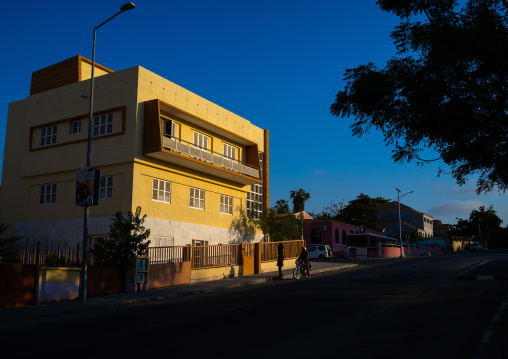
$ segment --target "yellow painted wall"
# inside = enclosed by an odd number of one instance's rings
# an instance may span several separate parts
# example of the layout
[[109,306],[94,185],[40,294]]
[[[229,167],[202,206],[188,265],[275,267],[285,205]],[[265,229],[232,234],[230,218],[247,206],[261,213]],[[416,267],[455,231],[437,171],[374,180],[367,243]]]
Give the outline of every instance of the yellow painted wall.
[[[92,67],[90,62],[90,64],[84,61],[81,61],[81,81],[91,79],[91,71]],[[101,69],[102,68],[95,67],[94,76],[94,78],[97,77],[108,74],[108,72]]]
[[[143,213],[150,217],[229,229],[234,218],[240,216],[240,208],[245,208],[246,194],[243,187],[237,187],[210,179],[198,172],[194,173],[182,168],[171,168],[155,165],[149,162],[142,163],[138,162],[134,166],[134,181],[132,201],[133,209],[138,205],[142,206]],[[153,177],[172,182],[171,197],[171,204],[152,200],[152,187]],[[205,210],[193,208],[189,206],[190,187],[205,189]],[[220,213],[220,194],[233,197],[233,215]]]
[[191,283],[202,281],[207,281],[214,280],[222,278],[236,277],[241,275],[241,266],[230,266],[228,267],[209,268],[199,269],[193,269],[191,272]]

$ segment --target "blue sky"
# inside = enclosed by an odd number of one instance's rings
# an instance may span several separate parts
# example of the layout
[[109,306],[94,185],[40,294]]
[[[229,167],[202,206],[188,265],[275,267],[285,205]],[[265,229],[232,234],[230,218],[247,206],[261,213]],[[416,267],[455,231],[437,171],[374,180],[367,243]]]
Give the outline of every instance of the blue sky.
[[[475,177],[460,188],[450,176],[437,177],[438,162],[421,168],[415,164],[393,164],[391,148],[385,147],[380,133],[374,132],[359,139],[351,135],[352,119],[333,117],[329,110],[337,92],[343,88],[343,75],[345,70],[370,61],[381,67],[396,53],[389,34],[400,21],[397,17],[380,11],[373,0],[333,0],[179,1],[138,1],[134,9],[120,15],[97,31],[96,62],[116,71],[139,65],[249,120],[256,125],[270,130],[270,205],[279,199],[290,200],[289,191],[303,188],[312,196],[305,209],[318,212],[331,202],[349,201],[361,193],[393,199],[397,196],[396,187],[405,193],[411,191],[401,202],[447,223],[456,223],[456,217],[467,218],[472,209],[492,204],[504,223],[508,224],[508,196],[497,192],[479,196],[475,194]],[[124,1],[101,0],[40,2],[30,0],[4,3],[0,15],[3,55],[0,60],[3,70],[0,110],[0,159],[3,159],[8,103],[28,97],[32,72],[79,54],[91,58],[93,28],[115,14]]]

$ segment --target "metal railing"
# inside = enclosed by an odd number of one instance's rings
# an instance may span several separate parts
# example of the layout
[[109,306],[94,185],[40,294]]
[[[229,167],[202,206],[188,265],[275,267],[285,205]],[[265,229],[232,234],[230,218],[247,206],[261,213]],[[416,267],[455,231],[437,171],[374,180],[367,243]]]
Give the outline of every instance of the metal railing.
[[163,135],[163,147],[165,148],[188,156],[209,163],[240,173],[259,179],[259,168],[255,167],[243,162],[236,160],[214,151],[194,145],[194,144],[172,136],[167,136]]
[[192,246],[191,257],[191,268],[194,269],[214,267],[232,266],[240,264],[239,248],[240,244],[226,244],[224,245]]
[[80,247],[78,243],[75,247],[71,247],[64,241],[52,241],[46,246],[41,245],[40,241],[34,242],[27,239],[22,239],[11,244],[3,252],[7,260],[11,262],[22,264],[49,265],[53,266],[58,265],[79,265],[81,260],[80,255]]
[[148,247],[148,256],[150,259],[150,264],[172,263],[177,262],[184,262],[184,248],[189,248],[185,246],[170,246],[168,247]]

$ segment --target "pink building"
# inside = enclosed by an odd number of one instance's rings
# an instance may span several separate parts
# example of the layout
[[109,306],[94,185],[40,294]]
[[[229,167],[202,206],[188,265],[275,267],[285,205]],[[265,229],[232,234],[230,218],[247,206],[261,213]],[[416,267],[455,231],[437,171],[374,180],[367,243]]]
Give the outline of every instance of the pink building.
[[334,258],[341,258],[348,257],[349,247],[354,247],[371,248],[378,247],[379,243],[392,243],[395,241],[391,238],[386,236],[385,233],[364,228],[331,220],[306,219],[304,222],[304,237],[307,246],[319,244],[329,245],[332,250]]

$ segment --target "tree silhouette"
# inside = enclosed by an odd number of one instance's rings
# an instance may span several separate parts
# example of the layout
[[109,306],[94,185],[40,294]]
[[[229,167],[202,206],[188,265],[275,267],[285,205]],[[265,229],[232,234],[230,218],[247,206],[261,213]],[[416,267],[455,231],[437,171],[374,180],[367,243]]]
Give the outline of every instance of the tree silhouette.
[[305,207],[305,202],[309,200],[311,195],[301,188],[299,190],[295,191],[290,191],[290,198],[292,199],[293,203],[293,212],[296,213],[303,211],[304,211]]

